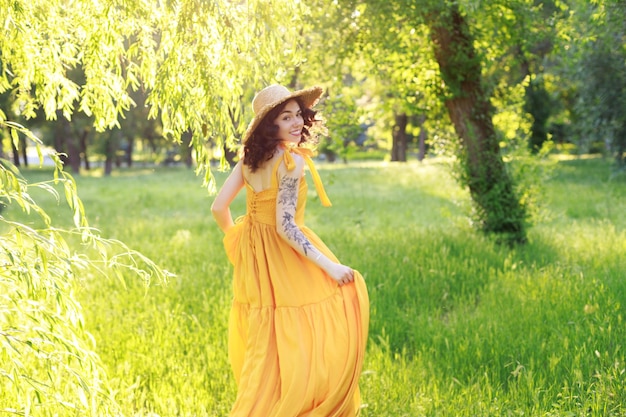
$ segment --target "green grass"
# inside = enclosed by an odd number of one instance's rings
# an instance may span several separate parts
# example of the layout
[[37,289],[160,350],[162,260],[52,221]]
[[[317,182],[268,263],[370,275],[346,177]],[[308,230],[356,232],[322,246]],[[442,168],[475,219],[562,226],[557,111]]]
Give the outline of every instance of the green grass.
[[[546,200],[541,222],[530,230],[529,244],[510,250],[471,230],[466,219],[468,196],[451,178],[445,164],[435,160],[404,164],[367,162],[320,166],[333,207],[327,210],[320,205],[311,186],[306,220],[342,261],[360,270],[367,280],[371,303],[371,324],[367,355],[361,382],[366,416],[626,416],[626,322],[626,174],[613,172],[609,162],[598,159],[560,161],[545,186]],[[97,341],[97,348],[123,411],[130,416],[225,416],[234,400],[235,390],[226,355],[231,270],[221,246],[221,234],[210,216],[211,197],[200,187],[201,180],[183,168],[125,171],[107,179],[84,175],[76,180],[91,223],[106,237],[119,239],[157,261],[164,268],[176,274],[169,284],[146,287],[131,275],[125,277],[125,286],[113,277],[85,276],[78,295],[85,311],[86,325]],[[68,210],[44,195],[36,195],[58,224],[68,226]],[[31,170],[25,174],[31,181],[44,178],[48,173]],[[234,215],[244,214],[244,196],[235,201]],[[226,175],[217,173],[219,183]]]

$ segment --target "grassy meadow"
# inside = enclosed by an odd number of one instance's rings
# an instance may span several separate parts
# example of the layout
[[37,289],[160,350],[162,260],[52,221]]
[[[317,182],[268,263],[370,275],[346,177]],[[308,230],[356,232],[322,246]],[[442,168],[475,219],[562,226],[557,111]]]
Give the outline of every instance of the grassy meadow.
[[[467,219],[468,195],[451,177],[445,162],[434,160],[397,164],[377,162],[319,165],[333,208],[322,208],[311,185],[306,220],[343,262],[361,271],[368,284],[371,303],[370,339],[361,382],[364,405],[362,416],[626,416],[626,172],[615,173],[610,162],[600,159],[560,160],[544,184],[545,200],[527,245],[511,249],[500,245],[472,230]],[[120,409],[128,416],[226,416],[236,391],[226,355],[231,268],[222,249],[221,234],[210,215],[211,198],[192,171],[181,168],[133,168],[102,179],[95,172],[76,179],[91,224],[106,237],[119,239],[158,262],[164,268],[176,274],[167,285],[153,284],[148,288],[130,274],[121,281],[115,277],[85,276],[77,292]],[[34,196],[55,217],[57,226],[70,226],[69,211],[47,195]],[[49,173],[30,169],[25,175],[32,181],[44,179]],[[244,214],[245,200],[241,194],[235,204],[233,215]],[[227,174],[216,173],[219,184]]]

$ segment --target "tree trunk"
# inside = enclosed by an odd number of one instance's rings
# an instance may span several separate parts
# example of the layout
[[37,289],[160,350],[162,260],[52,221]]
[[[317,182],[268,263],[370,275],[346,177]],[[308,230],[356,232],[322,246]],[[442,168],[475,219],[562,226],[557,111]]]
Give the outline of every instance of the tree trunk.
[[183,133],[182,137],[181,150],[181,155],[184,162],[187,168],[191,168],[193,164],[192,151],[191,141],[192,141],[192,130],[188,130]]
[[112,172],[113,166],[116,161],[116,155],[118,147],[119,138],[118,137],[119,132],[116,130],[111,130],[107,136],[105,143],[105,153],[104,176],[110,176]]
[[104,171],[104,175],[106,176],[110,176],[112,172],[113,166],[113,157],[107,154],[105,158]]
[[[288,88],[292,90],[296,90],[297,86],[298,78],[300,74],[300,67],[296,66],[293,73],[289,83]],[[301,29],[300,31],[301,35],[303,32]]]
[[533,120],[531,128],[531,135],[529,145],[531,152],[535,154],[539,152],[548,138],[548,129],[547,125],[551,112],[552,107],[550,101],[550,97],[542,81],[537,81],[536,78],[531,80],[525,91],[525,97],[524,110],[530,114]]
[[420,132],[418,138],[418,161],[422,162],[425,158],[426,148],[427,131],[425,126],[426,116],[421,114],[418,118],[418,123],[420,128]]
[[67,132],[64,132],[64,125],[60,121],[57,115],[57,120],[54,124],[54,131],[53,146],[55,150],[58,154],[59,158],[65,167],[68,163],[68,159],[67,154],[65,149],[66,137]]
[[230,149],[226,144],[227,143],[223,143],[223,149],[225,156],[226,159],[232,167],[235,163],[235,159],[237,155],[237,152]]
[[84,129],[80,136],[79,141],[80,152],[82,159],[84,162],[84,166],[85,170],[89,171],[90,169],[90,164],[88,156],[87,147],[88,149],[87,142],[87,138],[89,133],[89,129]]
[[20,149],[22,153],[22,157],[24,162],[24,166],[27,167],[28,167],[29,163],[28,165],[27,146],[27,142],[25,137],[20,137]]
[[[79,144],[77,142],[77,138],[73,137],[67,137],[67,147],[69,163],[71,167],[74,174],[78,174],[80,171],[81,160]],[[67,123],[69,127],[70,122],[64,119],[63,123]],[[71,132],[71,128],[67,130]]]
[[461,143],[463,152],[464,178],[477,209],[480,223],[485,232],[499,234],[510,242],[522,242],[526,240],[525,224],[526,214],[515,193],[512,180],[508,174],[501,156],[498,142],[492,122],[493,109],[482,85],[480,59],[476,54],[468,24],[456,5],[451,5],[446,8],[440,7],[438,11],[431,16],[429,22],[435,55],[443,79],[449,92],[445,100],[445,104]]
[[125,150],[125,155],[126,163],[129,168],[132,167],[133,159],[134,141],[135,141],[133,137],[129,137],[128,140],[127,147]]
[[11,142],[12,153],[13,157],[13,164],[17,167],[21,166],[20,165],[20,159],[19,150],[12,138],[11,138],[10,142]]
[[54,125],[54,146],[56,151],[61,154],[58,156],[65,166],[70,166],[74,174],[78,174],[80,169],[80,156],[78,147],[74,140],[70,122],[64,117],[62,111],[57,110],[57,119]]
[[[0,146],[0,158],[4,159],[8,158],[7,157],[4,152],[3,146]],[[10,138],[10,132],[8,128],[5,128],[4,130],[9,136]],[[1,144],[1,139],[0,142]],[[1,204],[0,206],[1,208]]]
[[392,138],[392,151],[391,160],[394,161],[407,162],[406,150],[407,152],[407,139],[406,128],[408,120],[408,116],[404,113],[395,115],[395,124],[393,129]]
[[616,154],[616,161],[618,166],[623,168],[626,164],[626,122],[623,122],[621,129],[618,130],[618,135],[619,139],[616,142],[617,151]]

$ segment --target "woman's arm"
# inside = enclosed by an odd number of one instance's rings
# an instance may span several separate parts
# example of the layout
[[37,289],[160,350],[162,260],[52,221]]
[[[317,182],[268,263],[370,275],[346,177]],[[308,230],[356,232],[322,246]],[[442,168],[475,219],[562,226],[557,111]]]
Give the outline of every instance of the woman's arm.
[[282,163],[278,168],[279,186],[276,204],[276,225],[278,234],[284,239],[297,251],[316,264],[341,285],[353,281],[354,275],[352,269],[344,265],[334,262],[323,254],[309,241],[300,228],[295,222],[295,215],[299,188],[303,173],[304,165],[304,159],[298,155],[293,155],[296,166],[292,171],[287,171],[286,167]]
[[242,161],[239,161],[235,166],[233,170],[226,180],[216,197],[211,207],[212,214],[221,230],[225,232],[234,224],[231,213],[230,208],[231,203],[244,185],[244,182],[242,168]]

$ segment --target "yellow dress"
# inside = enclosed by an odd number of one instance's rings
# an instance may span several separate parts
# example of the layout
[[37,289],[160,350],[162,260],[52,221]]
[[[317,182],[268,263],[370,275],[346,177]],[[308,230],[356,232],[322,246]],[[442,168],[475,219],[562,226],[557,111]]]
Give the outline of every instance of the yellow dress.
[[[360,403],[358,383],[364,356],[369,324],[369,302],[366,286],[361,274],[356,271],[354,283],[340,286],[319,267],[294,249],[278,235],[276,226],[277,166],[283,162],[289,170],[295,166],[291,152],[300,154],[306,159],[321,200],[330,206],[307,149],[294,148],[285,152],[274,168],[271,187],[258,193],[246,184],[247,200],[247,214],[230,229],[224,238],[226,253],[234,266],[233,301],[229,325],[229,358],[238,388],[236,400],[231,411],[230,417],[353,417],[358,414]],[[331,260],[338,260],[316,234],[304,225],[304,215],[308,183],[303,179],[300,183],[295,221],[312,244]]]

